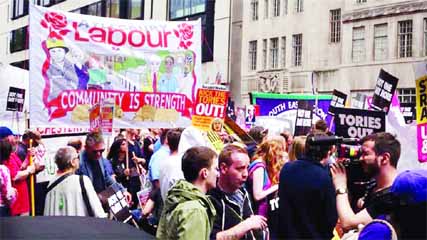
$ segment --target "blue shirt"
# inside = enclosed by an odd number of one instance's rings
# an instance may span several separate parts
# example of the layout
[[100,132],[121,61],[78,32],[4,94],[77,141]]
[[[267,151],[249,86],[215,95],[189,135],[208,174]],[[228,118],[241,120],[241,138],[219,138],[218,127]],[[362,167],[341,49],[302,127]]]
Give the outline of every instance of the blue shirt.
[[148,169],[149,179],[151,181],[158,180],[160,176],[160,170],[161,162],[165,159],[170,155],[170,150],[168,146],[162,145],[160,149],[153,154],[150,161]]

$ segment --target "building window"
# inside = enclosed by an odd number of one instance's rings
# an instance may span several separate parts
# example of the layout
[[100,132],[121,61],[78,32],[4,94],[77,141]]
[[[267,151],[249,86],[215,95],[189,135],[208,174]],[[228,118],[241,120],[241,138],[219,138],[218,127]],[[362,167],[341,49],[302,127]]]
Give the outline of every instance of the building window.
[[398,96],[400,103],[415,103],[416,101],[416,93],[415,88],[404,88],[402,89],[397,89],[398,93]]
[[408,20],[406,21],[402,21],[398,22],[398,41],[399,57],[402,58],[408,57],[412,57],[412,20]]
[[24,69],[29,70],[29,60],[25,60],[23,61],[22,61],[10,63],[10,65]]
[[295,12],[303,12],[303,0],[295,0]]
[[352,61],[355,62],[360,62],[364,60],[365,60],[365,27],[361,26],[363,27],[357,27],[353,28],[352,45]]
[[285,68],[286,66],[286,37],[282,37],[281,40],[281,64],[282,68]]
[[277,38],[274,38],[270,39],[270,65],[271,69],[275,69],[278,68],[278,63],[279,43],[279,39]]
[[302,62],[302,34],[295,34],[297,35],[293,35],[292,48],[293,46],[293,55],[292,60],[293,66],[301,66]]
[[169,20],[178,21],[195,20],[200,19],[202,27],[202,62],[207,62],[213,60],[214,50],[214,18],[215,0],[171,0],[169,6]]
[[206,0],[188,0],[182,1],[184,0],[171,0],[170,3],[170,9],[169,13],[170,15],[170,19],[182,18],[182,17],[203,13],[206,11]]
[[424,18],[424,55],[427,56],[427,18]]
[[283,13],[285,16],[288,12],[288,0],[284,0],[283,3]]
[[269,0],[264,0],[264,19],[267,19],[268,18],[269,10]]
[[356,0],[357,3],[366,3],[368,1],[366,0]]
[[258,20],[258,8],[259,4],[258,0],[252,0],[251,3],[251,19],[254,21]]
[[337,9],[333,10],[330,10],[330,42],[332,43],[336,43],[340,42],[341,21],[341,9]]
[[100,1],[83,7],[78,11],[78,9],[73,12],[78,12],[81,14],[96,16],[105,16],[105,8],[103,8],[103,1]]
[[144,0],[129,0],[128,9],[129,20],[130,19],[136,19],[143,20],[144,18]]
[[12,31],[10,37],[10,53],[12,53],[23,50],[28,49],[27,38],[27,26]]
[[119,0],[107,0],[106,3],[106,17],[115,18],[120,18],[120,5],[121,5]]
[[54,5],[65,1],[66,0],[35,0],[34,2],[35,4],[40,6],[49,7]]
[[273,17],[277,17],[280,16],[280,0],[273,0],[273,7],[272,5],[273,9],[272,9],[273,11]]
[[261,54],[263,54],[262,65],[262,69],[264,69],[264,71],[267,67],[267,39],[263,39],[263,50],[262,48],[263,53]]
[[253,71],[254,70],[256,70],[257,58],[257,42],[256,40],[254,41],[250,41],[249,44],[249,69]]
[[374,25],[374,59],[377,60],[383,60],[387,59],[388,55],[388,47],[387,24],[377,24],[379,25]]
[[16,19],[20,17],[24,16],[28,14],[28,10],[29,2],[28,0],[12,0],[12,4],[11,8],[12,12],[12,19]]

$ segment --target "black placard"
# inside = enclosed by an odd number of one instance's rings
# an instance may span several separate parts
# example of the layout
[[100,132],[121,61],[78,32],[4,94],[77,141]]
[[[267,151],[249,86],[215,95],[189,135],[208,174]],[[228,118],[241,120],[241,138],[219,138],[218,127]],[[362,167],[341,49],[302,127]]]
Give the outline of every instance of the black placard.
[[376,85],[375,90],[372,101],[371,107],[376,110],[381,111],[388,113],[394,92],[397,86],[398,82],[399,79],[392,75],[382,69],[381,69]]
[[367,96],[361,93],[356,93],[356,95],[352,98],[351,102],[351,106],[352,108],[363,109],[367,109],[366,100]]
[[416,118],[416,114],[415,103],[400,103],[400,109],[404,118],[406,123],[409,124],[413,122]]
[[334,121],[335,125],[335,133],[337,136],[341,136],[345,138],[362,138],[370,134],[378,132],[385,132],[385,112],[366,110],[359,109],[341,108],[336,108]]
[[17,111],[22,112],[23,110],[24,103],[25,97],[25,89],[17,88],[13,87],[9,87],[9,91],[7,99],[6,111]]
[[345,106],[345,103],[347,98],[347,94],[346,94],[335,89],[334,88],[332,99],[329,107],[328,112],[331,115],[335,115],[335,110],[337,107],[341,107],[341,108]]
[[313,106],[307,101],[298,101],[298,106],[295,124],[294,132],[294,136],[298,136],[305,135],[309,132],[312,126],[313,108]]

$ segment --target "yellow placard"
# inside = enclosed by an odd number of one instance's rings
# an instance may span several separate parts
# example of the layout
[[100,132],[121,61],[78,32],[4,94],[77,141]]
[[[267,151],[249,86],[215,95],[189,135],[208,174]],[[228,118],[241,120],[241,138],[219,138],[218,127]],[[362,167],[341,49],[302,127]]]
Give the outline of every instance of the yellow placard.
[[424,75],[416,80],[416,118],[417,124],[420,124],[427,123],[427,75]]

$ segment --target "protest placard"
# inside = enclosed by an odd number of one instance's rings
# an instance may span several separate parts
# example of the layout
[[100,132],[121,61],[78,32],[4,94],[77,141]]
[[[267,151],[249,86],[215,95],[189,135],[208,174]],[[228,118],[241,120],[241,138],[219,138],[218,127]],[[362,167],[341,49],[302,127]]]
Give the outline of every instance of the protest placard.
[[335,134],[342,137],[347,138],[358,138],[360,139],[370,134],[378,132],[385,132],[385,112],[358,109],[344,108],[336,108],[334,121],[335,125]]
[[313,106],[306,101],[298,101],[298,107],[296,116],[294,132],[294,136],[307,135],[307,134],[310,130],[312,126],[313,110]]
[[31,117],[33,127],[89,127],[89,109],[106,98],[113,98],[115,103],[114,124],[117,128],[154,127],[185,127],[191,125],[191,111],[194,105],[197,90],[200,86],[201,72],[201,21],[140,21],[98,17],[73,13],[37,6],[30,4],[30,26],[32,34],[30,41],[30,100]]
[[335,108],[340,107],[344,107],[346,102],[347,96],[347,94],[346,94],[335,89],[334,88],[332,98],[328,111],[329,114],[334,115],[335,111]]
[[368,109],[367,98],[368,97],[364,94],[360,93],[356,93],[356,94],[351,100],[351,108],[364,109]]
[[226,115],[226,111],[228,96],[228,91],[217,90],[200,88],[197,93],[196,102],[192,119],[192,125],[202,130],[209,130],[211,125],[212,120],[216,118],[224,119]]
[[9,90],[7,98],[6,111],[15,111],[22,112],[23,110],[24,103],[25,97],[25,89],[18,88],[14,87],[9,87]]
[[417,133],[417,140],[418,160],[421,162],[427,162],[427,63],[426,62],[415,65],[416,85],[416,111]]
[[372,108],[379,111],[383,111],[387,113],[388,113],[392,99],[394,93],[397,86],[398,82],[399,79],[387,72],[382,69],[381,68],[379,76],[377,80],[375,89],[371,105]]
[[404,103],[400,103],[400,109],[404,118],[406,123],[408,124],[412,123],[415,119],[416,107],[415,103],[410,102],[406,102]]

